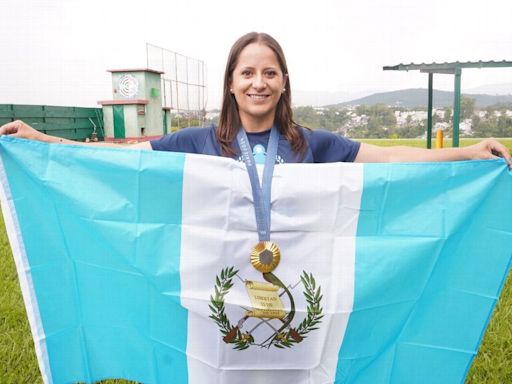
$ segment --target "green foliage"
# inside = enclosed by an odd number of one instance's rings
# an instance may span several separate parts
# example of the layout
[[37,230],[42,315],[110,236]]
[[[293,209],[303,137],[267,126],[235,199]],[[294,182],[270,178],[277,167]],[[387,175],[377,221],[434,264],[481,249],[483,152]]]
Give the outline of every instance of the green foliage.
[[509,277],[507,282],[504,287],[485,335],[484,340],[470,369],[466,382],[468,384],[495,383],[512,383],[512,347],[512,273],[509,273]]
[[474,113],[475,105],[475,99],[464,95],[462,95],[460,105],[460,119],[468,119],[472,117]]
[[426,131],[425,123],[415,124],[410,123],[399,128],[395,128],[394,130],[399,137],[402,138],[416,138],[422,136]]
[[171,120],[171,131],[177,131],[177,130],[189,127],[199,127],[203,126],[203,122],[201,119],[197,118],[184,118],[182,117],[180,118],[173,116]]
[[302,126],[315,129],[318,128],[334,131],[342,127],[348,121],[348,117],[345,111],[333,108],[329,108],[320,110],[308,106],[306,107],[295,107],[293,113],[295,122]]
[[452,115],[453,111],[452,107],[445,107],[444,110],[444,121],[447,123],[451,123],[452,121]]
[[42,382],[40,377],[33,343],[21,294],[15,267],[4,227],[3,220],[0,220],[0,383],[37,383]]
[[356,113],[360,116],[365,115],[369,119],[365,128],[364,126],[357,130],[357,137],[372,138],[386,138],[396,126],[396,120],[393,109],[381,104],[375,105],[361,105],[356,108]]
[[232,279],[237,275],[238,271],[233,268],[235,267],[229,267],[222,269],[220,275],[216,276],[214,290],[215,294],[210,296],[210,302],[209,307],[211,311],[209,318],[213,320],[217,325],[220,331],[224,337],[231,333],[233,333],[229,341],[223,340],[227,343],[235,344],[234,345],[233,349],[238,350],[248,349],[253,340],[252,336],[246,337],[238,328],[232,326],[225,312],[224,299],[233,285]]
[[472,119],[473,123],[473,131],[475,136],[482,137],[512,137],[512,117],[507,116],[503,110],[501,115],[497,116],[493,113],[486,119],[481,119],[477,116]]
[[304,295],[308,304],[306,318],[301,322],[297,328],[297,330],[304,338],[310,331],[318,329],[316,326],[321,323],[321,319],[325,316],[322,313],[323,309],[321,306],[321,301],[323,296],[321,292],[321,287],[316,285],[316,282],[312,274],[304,271],[301,277],[301,281],[304,286]]
[[394,113],[396,109],[383,105],[375,105],[373,106],[358,106],[356,109],[356,114],[365,116],[369,119],[366,125],[355,127],[347,132],[348,136],[355,138],[376,138],[374,139],[385,138],[393,139],[400,138],[415,138],[420,137],[426,133],[426,121],[419,122],[413,120],[412,116],[408,115],[404,125],[397,125],[397,121]]
[[318,325],[322,322],[322,318],[324,317],[323,310],[321,303],[323,296],[321,292],[321,286],[317,286],[314,278],[312,274],[304,271],[300,278],[305,290],[303,293],[307,303],[307,315],[296,329],[290,328],[286,331],[279,334],[274,342],[274,346],[278,348],[289,348],[304,340],[309,332],[319,329]]
[[356,111],[358,115],[365,115],[369,117],[369,120],[374,120],[375,123],[380,123],[384,126],[390,126],[396,124],[396,120],[393,109],[385,105],[381,104],[372,105],[371,106],[363,105],[356,107]]
[[[299,107],[294,109],[295,121],[304,126],[314,129],[318,128],[332,130],[353,138],[373,139],[396,138],[418,138],[426,135],[427,120],[413,120],[412,116],[408,115],[405,122],[398,125],[395,115],[395,111],[406,112],[405,108],[391,107],[381,104],[374,105],[360,105],[351,111],[333,107],[318,109],[311,107]],[[472,119],[472,132],[467,133],[460,131],[461,138],[465,136],[473,137],[512,137],[512,118],[505,113],[512,108],[506,104],[497,105],[486,108],[487,116],[482,118],[475,114],[475,99],[463,95],[461,102],[461,113],[460,120]],[[445,137],[452,137],[452,107],[446,107],[442,118],[434,113],[432,117],[433,126],[440,121],[451,125],[444,129]]]
[[443,122],[444,120],[445,119],[440,117],[435,113],[433,113],[432,117],[432,121],[433,125],[434,125],[439,122]]
[[485,108],[483,109],[485,110],[489,113],[491,113],[495,111],[499,111],[512,110],[512,102],[501,102],[503,103],[499,103],[488,106]]

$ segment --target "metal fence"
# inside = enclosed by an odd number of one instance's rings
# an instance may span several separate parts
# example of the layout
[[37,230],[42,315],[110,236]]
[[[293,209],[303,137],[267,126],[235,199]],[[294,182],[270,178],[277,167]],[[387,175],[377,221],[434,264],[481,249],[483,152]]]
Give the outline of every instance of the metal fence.
[[17,120],[22,120],[36,129],[44,133],[68,139],[83,141],[96,135],[98,139],[104,139],[103,120],[102,108],[67,107],[59,106],[28,105],[0,104],[0,125]]
[[165,72],[162,76],[162,106],[171,109],[171,114],[179,118],[196,119],[204,120],[207,99],[206,74],[206,67],[204,61],[185,56],[181,54],[148,43],[146,44],[147,58],[147,68]]

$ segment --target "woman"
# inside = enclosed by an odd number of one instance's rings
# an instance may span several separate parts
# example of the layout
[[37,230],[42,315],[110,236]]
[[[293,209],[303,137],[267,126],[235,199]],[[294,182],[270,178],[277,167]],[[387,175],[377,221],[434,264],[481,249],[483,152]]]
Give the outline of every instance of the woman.
[[[236,138],[238,132],[241,127],[246,131],[251,148],[255,154],[261,154],[267,146],[271,127],[275,124],[280,134],[276,162],[385,162],[450,161],[461,160],[502,158],[512,167],[509,150],[505,146],[494,139],[487,139],[477,144],[461,148],[448,148],[435,151],[409,147],[380,147],[353,141],[325,131],[311,131],[298,126],[292,119],[290,80],[284,54],[278,42],[267,34],[251,32],[243,36],[234,43],[228,58],[224,80],[224,91],[219,126],[207,128],[189,128],[153,141],[134,144],[128,148],[196,153],[239,158],[240,154]],[[0,134],[7,134],[19,137],[53,143],[77,143],[72,141],[47,135],[37,131],[20,121],[16,121],[0,127]],[[100,143],[79,143],[86,145],[96,145],[117,146],[116,144]]]

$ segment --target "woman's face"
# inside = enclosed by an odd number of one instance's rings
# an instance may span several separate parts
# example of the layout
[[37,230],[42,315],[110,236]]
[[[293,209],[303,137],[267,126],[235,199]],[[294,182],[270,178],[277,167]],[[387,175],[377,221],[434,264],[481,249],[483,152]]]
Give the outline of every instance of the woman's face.
[[252,43],[245,47],[241,52],[238,58],[237,64],[233,72],[230,87],[238,105],[239,112],[242,123],[251,121],[265,123],[270,127],[273,123],[277,104],[280,98],[286,83],[285,75],[282,72],[276,56],[272,50],[264,44],[256,43]]

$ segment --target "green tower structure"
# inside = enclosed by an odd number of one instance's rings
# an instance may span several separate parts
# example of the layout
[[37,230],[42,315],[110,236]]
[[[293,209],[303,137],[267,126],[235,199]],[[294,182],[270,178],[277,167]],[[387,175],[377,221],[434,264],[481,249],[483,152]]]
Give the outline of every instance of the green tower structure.
[[161,90],[161,76],[163,72],[150,69],[117,69],[108,71],[112,73],[112,89],[113,99],[97,102],[102,105],[105,131],[105,141],[118,142],[146,141],[161,136],[167,132],[164,122],[164,113],[162,109]]

